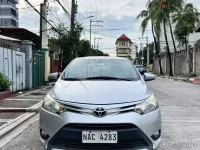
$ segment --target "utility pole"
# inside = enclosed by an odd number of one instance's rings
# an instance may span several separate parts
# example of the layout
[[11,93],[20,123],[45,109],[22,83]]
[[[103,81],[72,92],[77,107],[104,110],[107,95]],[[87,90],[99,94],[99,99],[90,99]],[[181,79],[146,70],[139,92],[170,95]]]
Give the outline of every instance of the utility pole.
[[42,19],[43,11],[43,5],[45,4],[41,3],[40,6],[40,49],[42,49],[42,23],[43,21],[42,22],[43,18]]
[[142,61],[142,67],[144,64],[144,60],[143,49],[142,45],[144,44],[140,43],[140,51],[142,51],[142,59],[141,57]]
[[149,50],[148,37],[146,37],[147,43],[147,72],[151,71],[150,70],[150,63],[149,56],[150,58],[149,54]]
[[[146,69],[147,67],[147,72],[149,72],[150,68],[150,62],[149,55],[150,57],[149,50],[148,37],[149,36],[140,38],[138,39],[144,39],[145,38],[146,39],[147,49],[147,66]],[[143,51],[141,52],[143,53]],[[144,54],[142,54],[142,55],[143,55]]]
[[[94,51],[96,47],[96,40],[101,40],[103,38],[94,38]],[[98,44],[97,45],[98,47]],[[98,49],[97,48],[97,50],[98,50]]]
[[71,13],[71,31],[73,34],[75,27],[75,6],[76,8],[75,0],[72,0]]
[[48,41],[47,26],[47,20],[46,22],[47,16],[47,3],[46,5],[47,0],[44,0],[44,3],[40,4],[40,29],[41,45],[41,50],[44,49],[48,49]]
[[[76,5],[75,0],[72,0],[71,15],[71,35],[73,40],[74,38],[75,24],[75,15],[77,12],[77,3]],[[73,43],[73,45],[72,58],[76,58],[76,50],[75,43]]]
[[103,22],[100,20],[92,20],[91,18],[90,23],[90,45],[92,48],[92,42],[91,37],[92,39],[91,35],[92,31],[92,26],[98,26],[103,27],[100,25],[93,25],[91,24],[95,22],[96,23]]

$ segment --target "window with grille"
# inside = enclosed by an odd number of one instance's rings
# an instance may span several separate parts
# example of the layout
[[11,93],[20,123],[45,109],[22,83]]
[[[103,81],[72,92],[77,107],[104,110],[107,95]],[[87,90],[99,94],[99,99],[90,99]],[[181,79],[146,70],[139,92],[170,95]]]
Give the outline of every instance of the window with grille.
[[17,22],[13,19],[11,19],[11,23],[13,26],[17,26]]

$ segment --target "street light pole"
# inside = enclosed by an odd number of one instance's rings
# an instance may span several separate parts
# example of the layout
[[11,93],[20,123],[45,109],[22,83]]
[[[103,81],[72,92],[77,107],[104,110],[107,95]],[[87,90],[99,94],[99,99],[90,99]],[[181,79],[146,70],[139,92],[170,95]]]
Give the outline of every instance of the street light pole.
[[149,54],[149,50],[148,37],[146,37],[147,43],[147,72],[151,71],[150,70],[150,63]]
[[144,64],[144,58],[142,46],[142,43],[140,43],[140,49],[142,52],[142,67]]
[[90,23],[90,45],[92,48],[92,45],[91,42],[92,44],[91,40],[92,36],[91,38],[92,26],[99,26],[103,27],[100,25],[92,25],[93,21],[94,22],[98,23],[103,21],[99,20],[101,21],[92,20],[91,18]]
[[91,46],[91,29],[92,23],[92,19],[90,19],[90,48]]
[[[94,38],[94,51],[96,47],[96,40],[101,40],[103,38]],[[98,43],[97,46],[98,48]],[[98,49],[97,48],[97,50],[98,50]]]

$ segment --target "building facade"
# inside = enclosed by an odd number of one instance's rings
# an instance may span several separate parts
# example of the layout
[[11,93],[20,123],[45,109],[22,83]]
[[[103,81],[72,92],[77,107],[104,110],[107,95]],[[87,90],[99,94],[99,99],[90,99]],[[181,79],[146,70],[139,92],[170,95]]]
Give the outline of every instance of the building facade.
[[132,56],[132,46],[133,42],[124,34],[117,39],[115,45],[116,43],[116,47],[117,57],[123,57],[131,59],[133,59]]
[[133,42],[132,46],[131,47],[131,56],[134,61],[136,59],[136,55],[138,51],[138,46],[136,42]]
[[17,27],[19,26],[18,19],[19,18],[18,9],[16,6],[18,4],[18,0],[0,0],[0,26],[3,27]]

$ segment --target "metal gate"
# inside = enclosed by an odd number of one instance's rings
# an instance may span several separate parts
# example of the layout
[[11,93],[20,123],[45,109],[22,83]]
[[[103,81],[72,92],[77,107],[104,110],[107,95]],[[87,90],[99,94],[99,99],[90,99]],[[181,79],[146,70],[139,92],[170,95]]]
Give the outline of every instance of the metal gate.
[[13,84],[10,88],[10,89],[12,92],[19,91],[25,89],[25,53],[17,51],[12,50],[5,48],[0,47],[0,72],[1,72],[10,79],[13,83]]
[[32,78],[33,88],[35,88],[41,86],[45,84],[45,53],[41,51],[33,51],[33,59],[32,74],[33,72]]

